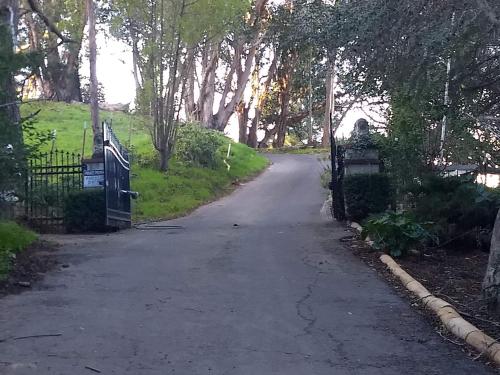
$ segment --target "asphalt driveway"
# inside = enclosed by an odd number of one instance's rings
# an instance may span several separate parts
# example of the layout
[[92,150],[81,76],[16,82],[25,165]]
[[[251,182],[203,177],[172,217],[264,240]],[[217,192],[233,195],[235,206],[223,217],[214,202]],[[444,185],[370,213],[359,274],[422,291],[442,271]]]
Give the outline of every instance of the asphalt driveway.
[[371,270],[346,250],[338,239],[346,235],[344,228],[325,219],[319,214],[326,194],[319,185],[320,166],[315,156],[274,155],[270,169],[229,196],[202,208],[185,218],[157,224],[157,228],[141,230],[136,229],[105,236],[65,237],[60,254],[61,262],[70,266],[52,272],[31,291],[0,299],[0,374],[73,375],[83,374],[156,375],[176,374],[247,375],[440,374],[468,375],[494,373],[491,369],[470,360],[453,345],[442,340],[428,323]]

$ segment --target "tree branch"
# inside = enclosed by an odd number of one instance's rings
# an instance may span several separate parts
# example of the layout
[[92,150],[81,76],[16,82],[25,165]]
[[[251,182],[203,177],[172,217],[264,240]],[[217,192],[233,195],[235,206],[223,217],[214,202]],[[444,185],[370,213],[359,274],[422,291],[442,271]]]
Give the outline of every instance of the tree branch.
[[43,12],[36,0],[27,0],[28,3],[32,11],[36,13],[42,20],[48,28],[48,29],[59,37],[63,43],[75,43],[75,41],[71,39],[66,37],[62,34],[54,23],[50,20],[48,18]]

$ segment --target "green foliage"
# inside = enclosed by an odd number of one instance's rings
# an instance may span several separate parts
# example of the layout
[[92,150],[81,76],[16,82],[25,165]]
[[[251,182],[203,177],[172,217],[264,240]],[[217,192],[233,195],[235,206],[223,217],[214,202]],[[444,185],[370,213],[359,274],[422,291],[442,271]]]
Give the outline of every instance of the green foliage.
[[[132,163],[131,174],[132,190],[140,192],[139,198],[132,202],[133,206],[132,213],[134,220],[164,219],[182,215],[224,193],[231,186],[232,182],[246,178],[263,170],[267,166],[268,160],[252,149],[242,144],[232,143],[229,161],[231,168],[229,172],[222,162],[216,169],[200,168],[184,162],[180,162],[174,157],[166,174],[157,170],[158,156],[153,147],[145,124],[145,118],[138,115],[102,111],[102,118],[113,118],[113,128],[118,137],[127,145],[130,133]],[[57,130],[57,137],[55,147],[66,151],[80,153],[82,145],[83,121],[90,123],[89,107],[85,105],[50,102],[38,102],[21,105],[21,111],[25,116],[41,108],[35,125],[36,130],[45,131]],[[218,148],[217,154],[226,156],[228,145],[231,141],[220,133],[215,133],[225,143]],[[91,148],[86,146],[86,155],[90,156]],[[48,150],[48,145],[43,145],[42,151]],[[91,141],[87,132],[87,144]]]
[[397,193],[399,194],[412,184],[415,178],[419,178],[430,170],[435,157],[439,154],[439,130],[434,125],[439,116],[428,119],[425,114],[425,104],[421,100],[399,92],[391,99],[392,110],[388,125],[389,131],[384,135],[376,135],[375,138],[385,170],[391,177],[398,189]]
[[[86,104],[90,104],[90,82],[85,82],[81,87],[82,102]],[[99,103],[105,103],[106,99],[105,98],[104,86],[99,81],[98,86],[98,95],[97,93]]]
[[321,186],[325,189],[330,189],[331,180],[332,178],[331,171],[331,167],[329,166],[325,168],[323,172],[320,176]]
[[230,140],[222,136],[220,132],[204,128],[197,124],[190,123],[179,126],[177,133],[177,139],[174,154],[177,159],[193,166],[212,168],[213,169],[220,165],[222,160],[220,153],[217,152],[220,146],[225,142],[230,143]]
[[[22,116],[26,117],[40,110],[36,116],[36,120],[31,126],[32,130],[47,136],[56,129],[56,137],[53,144],[54,148],[72,153],[81,154],[83,143],[83,124],[87,122],[85,157],[90,157],[92,153],[92,135],[90,127],[91,122],[89,106],[84,104],[70,104],[62,102],[40,101],[39,102],[25,103],[20,108]],[[100,111],[101,118],[111,120],[114,132],[123,143],[128,146],[129,140],[133,150],[133,156],[140,155],[153,155],[150,137],[145,126],[146,119],[139,115],[135,115],[118,112]],[[50,151],[53,142],[45,142],[39,149],[43,152]],[[31,139],[26,139],[26,143],[30,147],[36,142]],[[27,136],[27,128],[23,133]]]
[[354,221],[360,221],[366,218],[371,214],[379,213],[385,211],[391,202],[391,188],[390,181],[387,175],[379,173],[380,174],[361,174],[346,176],[344,180],[344,190],[347,216]]
[[230,1],[224,0],[198,0],[190,3],[186,15],[182,20],[182,37],[190,44],[196,43],[204,37],[217,39],[222,37],[225,33],[238,27],[242,22],[245,12],[250,11],[250,0],[234,0]]
[[71,233],[80,232],[102,232],[108,229],[105,225],[105,197],[104,190],[100,189],[88,189],[84,190],[78,191],[69,194],[64,201],[64,224],[67,232]]
[[442,242],[451,240],[457,237],[462,238],[467,232],[483,230],[492,231],[497,212],[500,206],[500,196],[497,190],[489,189],[474,182],[472,177],[449,177],[445,178],[432,175],[428,175],[420,182],[415,184],[410,190],[412,201],[415,207],[414,211],[416,216],[420,220],[431,221],[435,223],[436,231]]
[[425,227],[432,223],[420,223],[406,213],[402,213],[386,212],[386,213],[370,218],[364,223],[362,234],[364,240],[368,235],[373,242],[374,248],[387,252],[392,256],[398,257],[406,255],[408,251],[417,247],[429,241],[436,241],[436,239]]
[[[24,171],[24,164],[26,156],[28,150],[24,147],[20,120],[17,105],[18,95],[15,84],[15,76],[20,77],[28,71],[36,66],[40,59],[40,55],[32,53],[18,52],[14,52],[12,44],[12,36],[10,27],[6,24],[4,19],[0,19],[0,193],[7,192],[13,196],[19,195],[23,186],[22,175]],[[0,201],[4,197],[0,195]]]
[[[213,199],[230,190],[232,182],[247,178],[263,170],[267,165],[268,161],[254,150],[242,144],[233,143],[231,147],[231,155],[228,162],[231,166],[229,172],[223,164],[214,169],[195,167],[183,162],[179,162],[174,158],[171,163],[168,173],[163,173],[150,167],[133,168],[132,189],[140,192],[139,198],[133,202],[133,214],[134,220],[166,219],[180,216]],[[227,152],[227,145],[223,145],[219,150],[225,156]]]
[[28,230],[14,222],[8,221],[0,221],[0,280],[7,276],[12,258],[15,254],[22,251],[35,241],[37,237],[35,233],[29,230]]

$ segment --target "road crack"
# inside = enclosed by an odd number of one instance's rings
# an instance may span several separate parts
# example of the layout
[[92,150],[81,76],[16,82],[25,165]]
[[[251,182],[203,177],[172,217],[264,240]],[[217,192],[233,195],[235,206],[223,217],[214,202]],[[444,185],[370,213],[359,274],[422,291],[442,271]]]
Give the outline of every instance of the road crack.
[[315,316],[312,308],[307,302],[312,296],[313,290],[317,285],[319,278],[320,273],[318,272],[315,277],[314,281],[307,285],[307,293],[301,298],[296,302],[296,311],[298,316],[307,323],[303,330],[304,334],[298,335],[297,336],[307,335],[311,334],[312,329],[317,321],[317,317]]

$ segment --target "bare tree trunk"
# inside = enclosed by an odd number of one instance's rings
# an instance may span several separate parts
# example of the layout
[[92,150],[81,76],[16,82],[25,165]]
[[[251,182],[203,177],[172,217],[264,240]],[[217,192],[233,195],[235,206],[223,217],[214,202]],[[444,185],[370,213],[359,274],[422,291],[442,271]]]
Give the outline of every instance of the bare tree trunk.
[[238,116],[239,130],[239,143],[246,144],[248,136],[248,134],[247,136],[248,128],[249,112],[250,108],[246,106],[244,102],[240,102],[238,106],[236,111]]
[[[273,58],[267,74],[267,78],[263,86],[258,88],[258,95],[257,103],[255,107],[255,113],[248,131],[247,145],[255,149],[258,145],[257,132],[260,122],[262,111],[267,102],[269,95],[269,90],[272,82],[274,81],[277,67],[278,60],[278,56],[275,52]],[[259,62],[255,63],[258,67]]]
[[234,92],[234,94],[229,103],[226,106],[221,100],[221,105],[217,113],[214,117],[215,122],[214,124],[214,128],[220,131],[224,131],[231,117],[235,110],[237,105],[241,100],[252,71],[255,55],[257,51],[257,40],[255,40],[246,57],[245,64],[243,70],[239,76],[237,82],[237,86]]
[[102,156],[103,148],[103,143],[102,132],[99,120],[98,89],[98,84],[96,72],[96,65],[97,49],[96,40],[95,17],[94,0],[87,0],[88,25],[89,33],[88,37],[89,41],[89,53],[90,75],[90,103],[93,137],[93,157],[97,158]]
[[131,31],[132,45],[133,68],[133,73],[136,90],[136,97],[138,96],[140,91],[142,88],[141,79],[139,71],[139,66],[140,56],[138,46],[138,41],[134,31]]
[[258,143],[258,147],[261,148],[267,148],[268,146],[268,142],[276,135],[277,131],[277,126],[276,126],[272,129],[266,129],[264,130],[265,132],[263,139]]
[[[29,34],[30,42],[32,38],[43,40],[47,29],[49,31],[46,37],[46,58],[43,62],[41,68],[44,84],[45,95],[50,98],[59,101],[71,102],[72,101],[82,101],[81,89],[79,71],[79,54],[81,49],[83,34],[88,14],[86,1],[85,6],[81,13],[77,31],[74,34],[78,36],[75,40],[66,38],[54,25],[61,20],[61,13],[57,4],[53,1],[46,0],[41,9],[40,4],[34,1],[29,1],[31,9],[41,17],[47,28],[33,28]],[[60,47],[58,39],[62,39],[65,43],[64,54],[60,54]],[[46,17],[43,11],[48,12]]]
[[496,218],[496,219],[491,241],[491,243],[489,259],[485,277],[483,283],[483,297],[487,300],[489,309],[497,313],[500,313],[500,209]]
[[335,99],[334,96],[335,74],[335,59],[336,51],[334,51],[328,55],[328,69],[326,79],[326,102],[324,116],[323,126],[322,147],[328,147],[330,143],[330,137],[332,112],[334,109],[334,103]]
[[[6,72],[2,71],[0,74],[0,105],[0,124],[3,117],[7,122],[7,126],[13,127],[14,132],[6,131],[14,136],[10,143],[17,144],[22,144],[22,134],[20,126],[20,116],[17,101],[16,86],[14,78],[14,72]],[[17,47],[17,29],[19,5],[17,0],[0,0],[0,52],[5,55],[7,61],[9,57],[13,58]]]
[[196,69],[195,52],[194,48],[190,48],[188,52],[187,59],[186,75],[187,75],[185,92],[184,93],[184,102],[185,116],[188,121],[192,121],[196,120],[196,110],[194,94]]
[[280,87],[279,97],[280,109],[280,114],[276,126],[277,129],[275,142],[273,143],[274,147],[280,148],[284,146],[289,114],[290,108],[289,109],[290,99],[290,79],[292,72],[292,56],[284,56],[282,59],[282,66],[279,73],[278,80]]
[[217,43],[207,42],[202,55],[202,74],[203,80],[200,86],[200,91],[197,108],[199,112],[198,118],[202,125],[209,128],[213,127],[213,109],[215,94],[215,85],[217,64],[219,60],[219,44]]
[[[253,35],[250,41],[244,42],[237,40],[233,42],[234,54],[229,72],[226,77],[225,87],[221,96],[216,114],[213,114],[213,99],[211,95],[215,92],[215,67],[211,64],[206,64],[212,68],[203,72],[203,83],[200,90],[200,98],[204,99],[199,103],[198,107],[202,112],[201,120],[204,126],[222,131],[225,129],[238,104],[242,99],[244,92],[249,80],[254,62],[255,57],[262,35],[262,25],[261,20],[264,15],[265,7],[269,0],[255,0],[252,13],[248,21],[248,25],[254,28]],[[240,67],[243,60],[243,67],[237,78],[236,86],[232,87],[233,78],[237,68]],[[230,93],[234,94],[229,101]],[[248,53],[243,53],[246,48]],[[204,106],[200,105],[204,102]]]
[[279,119],[277,124],[277,128],[276,139],[274,143],[274,147],[280,148],[284,146],[286,135],[288,120],[289,110],[290,96],[289,89],[285,87],[285,90],[280,93],[280,114]]
[[[23,144],[23,137],[19,111],[17,100],[16,84],[14,79],[15,71],[10,69],[11,67],[7,65],[6,69],[0,69],[0,191],[12,191],[17,194],[22,188],[23,178],[22,180],[23,167],[25,164],[25,154]],[[0,0],[0,54],[3,61],[13,60],[17,43],[17,36],[18,14],[19,10],[17,0]]]
[[260,121],[261,112],[260,108],[255,108],[255,114],[253,119],[252,120],[250,128],[248,130],[248,134],[247,138],[246,143],[248,146],[253,148],[257,148],[258,142],[257,135],[258,125]]

